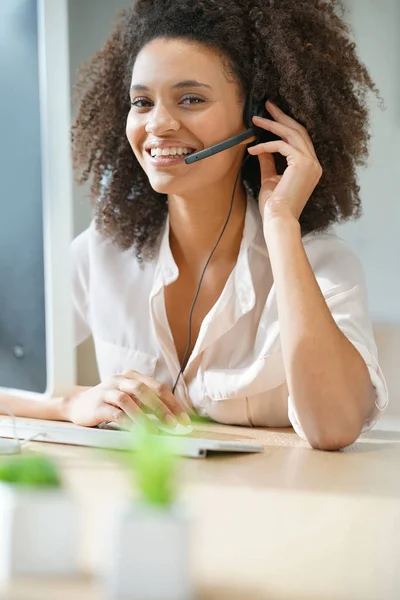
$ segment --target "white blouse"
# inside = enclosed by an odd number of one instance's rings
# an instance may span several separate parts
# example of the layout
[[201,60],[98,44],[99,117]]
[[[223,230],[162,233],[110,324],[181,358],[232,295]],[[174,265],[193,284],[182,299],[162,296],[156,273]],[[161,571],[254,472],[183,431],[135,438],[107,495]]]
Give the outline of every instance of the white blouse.
[[[176,396],[188,412],[207,416],[220,423],[278,427],[292,425],[300,437],[306,438],[287,388],[282,356],[275,287],[257,203],[249,197],[242,241],[236,265],[229,277],[221,295],[202,323],[197,341],[176,389]],[[169,222],[168,218],[154,259],[140,267],[133,249],[123,251],[95,230],[94,223],[72,242],[74,312],[76,345],[93,335],[99,372],[101,380],[128,370],[135,370],[172,387],[179,373],[180,366],[165,310],[164,289],[178,278],[179,272],[169,247]],[[376,392],[375,406],[365,423],[363,431],[371,429],[388,403],[387,387],[377,359],[377,351],[368,310],[364,274],[359,260],[345,242],[331,230],[324,233],[310,233],[303,237],[303,244],[315,276],[336,323],[365,360]]]

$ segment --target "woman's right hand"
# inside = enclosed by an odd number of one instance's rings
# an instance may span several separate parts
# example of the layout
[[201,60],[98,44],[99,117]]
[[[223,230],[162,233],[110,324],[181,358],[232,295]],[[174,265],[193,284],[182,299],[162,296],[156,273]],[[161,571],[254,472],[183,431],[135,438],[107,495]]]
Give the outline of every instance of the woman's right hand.
[[178,422],[186,426],[190,424],[190,417],[184,410],[167,386],[135,371],[129,371],[119,375],[116,375],[96,386],[74,394],[65,400],[65,418],[78,425],[92,427],[108,421],[116,422],[123,427],[130,428],[134,422],[146,418],[145,413],[153,413],[161,421],[173,430]]

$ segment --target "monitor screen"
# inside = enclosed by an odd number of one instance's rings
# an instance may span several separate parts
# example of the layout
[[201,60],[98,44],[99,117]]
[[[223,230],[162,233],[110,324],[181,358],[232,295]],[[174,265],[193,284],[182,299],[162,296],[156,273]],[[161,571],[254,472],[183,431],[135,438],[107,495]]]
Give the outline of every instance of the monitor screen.
[[[67,300],[65,296],[69,285],[66,258],[71,237],[71,170],[69,156],[69,86],[67,28],[67,8],[64,0],[1,0],[0,5],[0,71],[1,75],[0,114],[0,169],[1,191],[0,214],[0,388],[44,395],[56,384],[55,379],[71,380],[73,376],[71,335],[62,331],[63,323],[69,323]],[[60,270],[63,275],[63,280],[56,293],[57,281],[61,280]],[[55,360],[63,360],[66,364],[57,366]]]
[[2,386],[44,393],[46,389],[46,342],[43,229],[41,137],[39,83],[37,0],[3,0],[0,4],[0,55],[2,92],[0,98],[0,176],[2,192],[0,227],[0,379]]

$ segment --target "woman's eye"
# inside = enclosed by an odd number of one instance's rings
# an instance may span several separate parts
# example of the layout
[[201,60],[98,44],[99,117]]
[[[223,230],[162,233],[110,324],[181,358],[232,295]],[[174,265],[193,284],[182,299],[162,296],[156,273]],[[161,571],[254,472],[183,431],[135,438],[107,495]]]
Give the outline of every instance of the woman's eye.
[[138,98],[132,101],[131,102],[131,106],[134,106],[138,108],[143,108],[147,107],[150,102],[148,99],[144,98]]
[[187,100],[192,101],[194,102],[189,102],[189,104],[196,104],[204,102],[204,100],[203,99],[196,96],[186,96],[183,100],[184,103]]
[[[131,101],[131,106],[138,108],[147,108],[153,104],[149,99],[145,98],[138,98]],[[204,102],[204,99],[196,96],[187,96],[182,99],[182,104],[188,105],[197,104]]]

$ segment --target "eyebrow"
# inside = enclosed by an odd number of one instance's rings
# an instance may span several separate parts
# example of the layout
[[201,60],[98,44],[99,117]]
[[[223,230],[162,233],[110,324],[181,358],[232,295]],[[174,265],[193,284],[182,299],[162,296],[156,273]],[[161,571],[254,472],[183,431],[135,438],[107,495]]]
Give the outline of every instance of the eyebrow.
[[[192,88],[197,87],[204,87],[212,89],[210,85],[200,82],[196,80],[185,80],[177,83],[172,86],[172,89],[178,89],[190,87]],[[136,84],[131,86],[130,91],[150,91],[150,88],[142,84]]]

